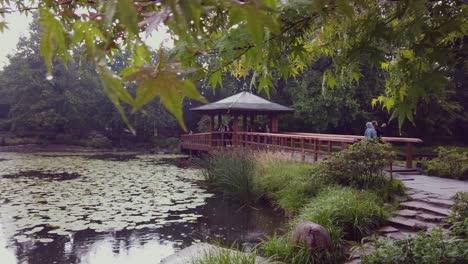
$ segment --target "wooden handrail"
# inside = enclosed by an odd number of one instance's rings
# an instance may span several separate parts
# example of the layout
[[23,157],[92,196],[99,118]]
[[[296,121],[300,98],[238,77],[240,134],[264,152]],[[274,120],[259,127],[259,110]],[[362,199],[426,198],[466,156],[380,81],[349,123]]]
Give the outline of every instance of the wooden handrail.
[[[315,161],[318,160],[318,155],[329,155],[338,149],[339,150],[346,148],[347,146],[365,138],[364,136],[352,135],[338,135],[310,133],[272,133],[250,132],[218,132],[211,132],[181,135],[181,149],[204,151],[210,151],[222,148],[231,148],[272,149],[277,150],[290,151],[292,155],[296,152],[301,154],[302,160],[305,160],[307,154],[312,154]],[[384,137],[383,140],[387,142],[401,143],[405,143],[407,147],[406,154],[406,162],[407,167],[412,167],[413,149],[413,144],[422,142],[422,140],[415,138],[406,138]]]
[[[309,136],[319,135],[322,137],[343,137],[348,138],[359,139],[360,140],[365,138],[364,136],[356,135],[343,135],[335,134],[337,135],[331,134],[327,134],[309,133],[291,132],[287,132],[283,134],[292,135],[302,135]],[[386,142],[391,142],[412,143],[420,143],[424,142],[421,139],[417,138],[412,138],[392,137],[382,137],[382,139]]]

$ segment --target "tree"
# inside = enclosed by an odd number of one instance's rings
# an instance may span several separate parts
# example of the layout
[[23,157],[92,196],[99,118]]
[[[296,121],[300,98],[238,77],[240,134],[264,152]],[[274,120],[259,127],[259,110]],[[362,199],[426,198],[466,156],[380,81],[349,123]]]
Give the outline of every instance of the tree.
[[[400,128],[406,119],[413,121],[413,114],[419,102],[433,96],[439,96],[453,83],[450,74],[461,50],[465,49],[468,7],[458,0],[435,1],[429,0],[378,1],[368,0],[333,0],[313,1],[291,0],[193,0],[189,1],[169,0],[134,1],[130,0],[60,1],[49,0],[16,1],[13,8],[7,0],[0,0],[4,12],[29,12],[34,9],[39,9],[43,31],[41,51],[51,73],[53,57],[59,57],[66,63],[71,60],[71,46],[84,45],[89,60],[94,62],[103,82],[107,95],[128,122],[122,103],[130,105],[135,113],[158,95],[163,105],[182,123],[182,100],[188,98],[203,101],[203,97],[196,90],[193,81],[203,79],[216,86],[222,83],[222,73],[228,71],[239,77],[243,77],[253,72],[253,83],[258,83],[257,88],[268,93],[276,78],[288,79],[296,76],[323,55],[330,56],[334,67],[324,70],[323,83],[329,87],[357,82],[361,78],[360,59],[363,54],[369,55],[369,63],[384,70],[385,92],[373,101],[392,113],[392,118],[398,118]],[[176,47],[168,59],[161,53],[158,65],[151,62],[149,49],[140,38],[142,32],[149,34],[163,24],[167,26],[175,41]],[[131,55],[130,65],[117,75],[108,68],[107,61],[121,50],[127,50]],[[122,83],[137,82],[139,87],[135,96],[131,95]],[[212,56],[213,63],[207,65],[199,59],[199,55]],[[1,22],[0,29],[5,28],[5,22]]]
[[[3,128],[10,130],[18,134],[46,134],[50,135],[63,134],[79,137],[86,137],[90,132],[97,131],[117,141],[123,135],[127,127],[111,102],[107,99],[98,75],[93,64],[87,63],[82,51],[78,48],[73,51],[73,61],[69,63],[66,69],[64,64],[59,62],[54,66],[51,77],[47,76],[47,69],[40,55],[40,28],[35,19],[31,26],[31,35],[27,38],[21,38],[17,47],[17,53],[9,57],[10,63],[0,73],[0,92],[1,104],[5,106],[2,120]],[[157,99],[144,107],[142,112],[131,116],[131,121],[138,136],[134,138],[146,142],[153,137],[156,128],[177,126],[176,122]],[[126,67],[126,56],[114,57],[111,66],[116,69]],[[135,94],[135,87],[129,87],[129,94]]]

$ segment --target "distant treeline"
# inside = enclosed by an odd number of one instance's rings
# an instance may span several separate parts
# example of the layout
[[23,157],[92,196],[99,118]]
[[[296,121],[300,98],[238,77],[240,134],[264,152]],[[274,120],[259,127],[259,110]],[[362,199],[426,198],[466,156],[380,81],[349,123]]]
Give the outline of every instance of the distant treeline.
[[[129,115],[130,121],[136,129],[136,136],[132,136],[113,105],[103,92],[103,88],[95,69],[88,63],[79,50],[74,51],[74,62],[69,63],[67,68],[57,60],[52,77],[48,75],[43,59],[39,56],[39,28],[34,22],[31,26],[31,36],[20,38],[16,53],[10,56],[10,62],[0,73],[0,130],[10,132],[16,135],[71,135],[78,138],[84,138],[97,133],[117,142],[125,138],[137,141],[152,140],[155,135],[174,136],[184,133],[175,119],[157,99],[145,107],[143,112]],[[371,100],[385,92],[382,74],[379,69],[370,67],[363,56],[362,63],[363,78],[353,85],[324,88],[323,81],[323,71],[333,63],[329,58],[322,58],[294,79],[285,80],[278,78],[269,100],[295,108],[294,115],[283,116],[280,121],[280,130],[329,133],[362,134],[367,121],[376,120],[380,123],[388,123],[385,135],[421,137],[428,143],[468,143],[465,133],[468,129],[468,115],[465,110],[468,106],[468,92],[466,88],[466,65],[457,65],[459,70],[454,75],[457,85],[442,94],[430,96],[418,105],[413,124],[407,121],[400,132],[396,121],[391,121],[388,113],[382,109],[372,107]],[[265,93],[257,91],[255,84],[250,85],[252,75],[248,74],[240,80],[226,74],[223,79],[223,87],[213,90],[205,86],[204,82],[199,82],[198,87],[205,97],[211,102],[241,91],[245,82],[252,91],[266,97]],[[195,132],[205,129],[204,120],[200,115],[190,112],[189,109],[199,104],[198,102],[184,101],[184,118],[188,128]],[[115,59],[111,67],[117,72],[126,66],[127,57],[123,56]],[[266,119],[259,118],[258,123],[266,122]],[[135,93],[135,87],[129,87],[131,92]]]

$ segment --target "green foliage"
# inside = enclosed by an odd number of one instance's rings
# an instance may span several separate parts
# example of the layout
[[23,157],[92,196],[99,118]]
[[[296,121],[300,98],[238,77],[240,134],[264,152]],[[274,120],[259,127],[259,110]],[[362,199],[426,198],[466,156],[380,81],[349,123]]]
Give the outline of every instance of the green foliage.
[[[131,54],[129,67],[121,73],[123,78],[113,78],[122,85],[108,86],[107,92],[118,108],[120,102],[137,110],[143,101],[154,98],[154,93],[149,93],[145,100],[128,100],[120,88],[125,85],[130,87],[136,82],[140,89],[147,90],[149,80],[166,107],[180,121],[181,101],[190,96],[183,94],[184,79],[203,80],[212,77],[210,82],[214,87],[221,84],[218,72],[231,72],[237,77],[253,76],[251,84],[268,95],[277,78],[295,77],[322,56],[328,56],[333,63],[323,70],[323,86],[338,88],[344,84],[357,83],[361,78],[361,55],[366,54],[371,65],[382,70],[381,77],[385,79],[385,91],[373,101],[392,113],[392,118],[396,119],[401,127],[404,120],[414,121],[413,114],[419,102],[438,95],[460,83],[459,78],[454,77],[460,68],[464,67],[467,25],[465,17],[467,8],[461,1],[454,0],[440,1],[420,0],[408,1],[363,1],[359,0],[343,1],[328,0],[320,1],[285,1],[275,0],[231,1],[200,0],[186,1],[173,0],[146,2],[127,0],[68,1],[57,3],[53,1],[9,1],[1,0],[0,6],[5,13],[15,12],[30,13],[39,8],[43,28],[41,54],[45,57],[50,73],[53,57],[59,57],[66,63],[71,58],[73,47],[85,45],[88,60],[96,65],[101,75],[107,75],[108,64],[116,54],[124,50]],[[161,64],[148,60],[148,47],[141,38],[143,32],[150,34],[164,24],[175,41],[175,47],[167,63]],[[169,78],[157,78],[160,73],[178,74],[176,82],[168,82]],[[7,22],[4,16],[0,22],[0,30],[6,29]],[[134,73],[131,81],[123,76],[130,72]],[[209,57],[209,64],[199,56]],[[195,101],[203,98],[197,92]]]
[[452,207],[452,211],[450,216],[446,220],[449,225],[450,225],[451,235],[461,237],[466,239],[468,236],[468,192],[459,192],[455,195],[454,200],[455,204]]
[[415,237],[399,241],[394,241],[378,240],[375,244],[375,252],[369,255],[362,256],[360,261],[364,264],[379,263],[379,264],[402,263],[465,263],[468,258],[468,240],[454,237],[445,238],[442,229],[434,229],[428,233],[420,232]]
[[[257,170],[254,179],[255,193],[260,196],[264,195],[272,200],[277,205],[288,213],[293,214],[299,211],[307,202],[311,197],[315,196],[324,185],[325,181],[320,172],[320,165],[316,164],[302,163],[285,160],[275,156],[271,153],[260,153],[256,155],[257,165]],[[266,156],[274,156],[269,161]]]
[[348,186],[353,186],[359,188],[371,188],[383,185],[388,181],[383,171],[384,167],[389,166],[393,159],[394,155],[391,150],[391,146],[387,144],[380,144],[376,142],[366,140],[350,145],[350,146],[344,150],[335,153],[328,158],[324,163],[324,172],[327,177],[340,184]]
[[383,222],[388,215],[388,213],[384,207],[382,199],[374,193],[369,191],[361,191],[347,187],[329,187],[323,189],[318,196],[310,200],[295,221],[310,221],[322,225],[330,232],[333,241],[339,242],[342,239],[349,239],[358,240],[365,236],[369,235],[373,229]]
[[[3,108],[0,117],[1,128],[23,136],[31,136],[48,137],[55,134],[64,134],[73,139],[74,144],[98,146],[106,146],[107,142],[92,142],[94,131],[110,139],[117,145],[127,140],[132,141],[143,141],[150,142],[155,133],[161,128],[171,128],[171,134],[176,135],[180,130],[176,121],[165,108],[162,102],[158,99],[146,104],[142,109],[145,113],[136,113],[128,117],[134,128],[138,137],[131,137],[128,132],[127,127],[111,102],[106,98],[105,89],[95,68],[87,59],[83,58],[83,49],[78,49],[74,51],[72,60],[68,63],[67,68],[60,62],[55,63],[51,77],[47,79],[47,69],[43,61],[40,57],[40,25],[34,21],[31,25],[31,35],[27,38],[21,38],[18,44],[16,53],[9,58],[10,64],[4,67],[0,74],[0,104]],[[116,71],[127,66],[128,56],[114,57],[111,65]],[[127,90],[121,87],[122,94],[135,94],[135,86]],[[121,111],[128,113],[131,109],[122,105]],[[126,95],[126,100],[131,101],[131,96]],[[120,95],[113,95],[114,99]]]
[[253,180],[255,168],[254,162],[250,153],[242,151],[231,151],[229,152],[220,152],[212,154],[208,159],[204,169],[205,179],[217,187],[226,195],[234,199],[237,199],[248,204],[256,199],[253,187]]
[[344,257],[340,246],[336,247],[330,251],[311,251],[305,247],[294,245],[292,242],[290,234],[283,236],[273,236],[262,242],[259,246],[264,255],[275,261],[280,261],[285,263],[298,264],[333,263],[341,263]]
[[460,151],[455,148],[450,148],[440,147],[436,150],[438,154],[438,157],[428,161],[424,162],[424,166],[426,171],[431,175],[442,177],[460,179],[464,180],[468,179],[468,153]]
[[223,250],[214,250],[205,252],[203,257],[199,259],[194,260],[191,264],[256,264],[256,255],[255,251],[249,253],[245,253],[237,251],[234,251],[230,249]]
[[384,221],[389,214],[389,208],[383,206],[383,202],[379,196],[370,191],[361,191],[346,187],[324,187],[317,197],[310,199],[301,212],[292,223],[293,224],[303,221],[311,221],[325,227],[331,235],[333,245],[331,250],[327,251],[311,251],[301,246],[294,245],[291,240],[291,234],[289,233],[283,236],[276,236],[270,237],[261,243],[260,248],[264,255],[274,260],[281,261],[285,263],[342,263],[344,258],[343,249],[345,239],[358,240],[363,237],[370,234],[372,230]]

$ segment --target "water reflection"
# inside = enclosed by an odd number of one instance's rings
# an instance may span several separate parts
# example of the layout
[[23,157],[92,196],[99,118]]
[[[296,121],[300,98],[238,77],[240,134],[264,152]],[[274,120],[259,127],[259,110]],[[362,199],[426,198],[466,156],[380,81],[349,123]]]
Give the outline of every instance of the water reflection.
[[55,236],[53,242],[47,243],[39,243],[31,241],[20,243],[12,239],[7,240],[4,236],[0,236],[0,263],[5,264],[26,263],[30,264],[63,263],[109,264],[120,263],[155,263],[179,250],[199,241],[204,241],[220,243],[228,246],[235,243],[244,244],[254,243],[259,236],[273,234],[273,232],[281,232],[284,223],[284,219],[268,207],[258,208],[242,207],[236,203],[224,201],[216,197],[208,199],[207,204],[187,213],[195,212],[203,216],[195,223],[171,223],[155,229],[125,230],[115,232],[99,233],[89,230],[80,231],[66,236]]
[[[19,263],[23,264],[76,263],[96,264],[117,263],[157,263],[163,258],[179,250],[199,241],[215,242],[227,245],[238,243],[242,245],[248,245],[255,242],[259,236],[271,234],[276,231],[280,231],[284,223],[284,219],[270,208],[264,206],[244,207],[240,204],[225,201],[219,196],[208,198],[204,195],[200,206],[192,207],[187,205],[187,210],[180,209],[184,202],[190,203],[194,200],[173,200],[169,197],[161,197],[161,199],[170,199],[174,206],[174,211],[166,207],[163,221],[159,219],[158,225],[149,226],[141,225],[130,225],[119,231],[105,231],[97,232],[90,229],[69,233],[65,235],[50,234],[51,226],[43,225],[44,229],[33,236],[52,238],[50,243],[43,243],[36,240],[23,241],[17,239],[17,235],[24,235],[30,229],[25,229],[13,235],[7,235],[2,231],[9,230],[4,225],[15,226],[19,220],[7,215],[0,215],[0,264]],[[176,182],[166,177],[158,181],[167,190],[162,194],[185,192],[181,187],[195,185],[196,179],[183,177],[184,171],[178,168],[179,175],[175,175]],[[148,169],[164,171],[174,169],[173,165],[154,164],[165,168],[144,167]],[[147,166],[148,158],[142,163],[135,163],[129,164],[136,169],[140,166]],[[189,181],[191,185],[179,185],[179,181]],[[108,163],[110,168],[120,168],[115,163]],[[0,210],[5,200],[0,193]],[[92,165],[82,171],[93,170]],[[20,185],[26,188],[32,185]],[[5,214],[10,211],[0,211]],[[24,206],[31,208],[31,204]],[[195,220],[191,218],[197,216]]]

